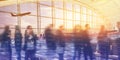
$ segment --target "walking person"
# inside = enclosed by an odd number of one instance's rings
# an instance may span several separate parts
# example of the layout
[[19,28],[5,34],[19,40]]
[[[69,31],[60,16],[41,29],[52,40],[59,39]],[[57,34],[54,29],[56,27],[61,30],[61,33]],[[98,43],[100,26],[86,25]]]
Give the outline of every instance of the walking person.
[[27,26],[27,29],[25,31],[25,41],[24,45],[25,55],[25,60],[30,60],[28,59],[32,60],[35,60],[36,46],[36,40],[38,39],[36,35],[33,31],[32,26],[28,25],[30,26]]
[[65,46],[65,36],[63,30],[64,32],[64,26],[60,26],[58,30],[56,32],[57,37],[56,35],[58,49],[56,50],[58,50],[59,60],[64,60],[64,56]]
[[44,34],[46,42],[48,53],[48,55],[52,53],[55,53],[56,47],[56,42],[55,38],[54,29],[52,28],[54,28],[53,24],[50,24],[45,30]]
[[116,37],[115,41],[116,39],[116,47],[117,45],[116,49],[117,48],[118,60],[120,60],[120,22],[117,22],[117,26],[118,30],[115,35]]
[[75,59],[80,60],[81,55],[83,47],[83,43],[82,34],[82,30],[81,26],[77,25],[76,25],[73,31],[73,34],[74,38],[73,36],[74,42],[74,55],[73,60],[77,60]]
[[84,55],[84,59],[87,60],[88,60],[88,56],[90,60],[94,60],[93,59],[94,54],[93,56],[93,50],[90,42],[91,40],[91,38],[89,34],[89,28],[90,30],[89,24],[86,24],[85,26],[85,30],[84,30],[82,35],[84,36],[82,38],[84,42],[84,49],[83,47]]
[[17,24],[15,27],[15,34],[14,38],[15,42],[15,47],[17,54],[17,60],[21,60],[21,53],[22,41],[22,34],[19,26]]
[[2,47],[7,53],[8,51],[8,54],[9,60],[12,60],[12,54],[11,41],[11,31],[9,27],[10,26],[5,26],[4,30],[2,34]]
[[110,40],[107,35],[108,35],[107,29],[106,31],[104,24],[103,26],[102,24],[100,31],[98,35],[98,39],[97,37],[98,41],[99,52],[101,55],[101,60],[108,60],[109,59],[110,47]]

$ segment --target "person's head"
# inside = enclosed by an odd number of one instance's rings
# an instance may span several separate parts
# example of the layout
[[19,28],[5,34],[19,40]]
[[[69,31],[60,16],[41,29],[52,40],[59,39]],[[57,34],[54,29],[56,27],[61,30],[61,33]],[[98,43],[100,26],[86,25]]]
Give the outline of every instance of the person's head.
[[4,29],[6,31],[8,31],[9,30],[9,26],[7,24]]
[[77,30],[81,30],[81,26],[79,25],[75,25],[74,29]]
[[64,26],[62,24],[59,28],[60,30],[64,30]]
[[20,28],[17,24],[15,27],[15,30],[20,30]]
[[20,28],[17,24],[15,27],[15,31],[17,32],[21,32],[20,29]]
[[106,30],[104,25],[101,25],[100,30],[102,32]]
[[28,24],[27,29],[32,29],[32,27],[33,26],[29,25]]
[[105,26],[103,25],[102,24],[100,29],[103,30],[105,29]]
[[33,34],[32,26],[28,25],[30,26],[27,26],[27,33],[29,34]]
[[48,27],[48,28],[53,29],[54,25],[52,24],[51,23]]
[[120,22],[117,22],[117,27],[120,31]]
[[89,24],[86,24],[85,27],[86,30],[90,29],[90,28]]

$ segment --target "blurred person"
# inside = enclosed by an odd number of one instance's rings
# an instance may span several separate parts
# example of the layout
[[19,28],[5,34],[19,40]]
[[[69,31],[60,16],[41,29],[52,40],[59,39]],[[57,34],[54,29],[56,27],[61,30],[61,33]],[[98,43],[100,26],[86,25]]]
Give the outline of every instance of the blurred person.
[[73,60],[77,60],[76,59],[80,60],[81,55],[83,47],[83,42],[82,35],[82,31],[83,31],[80,25],[76,25],[73,30],[73,34],[74,38],[73,36],[74,42],[74,55]]
[[[55,52],[56,48],[56,43],[55,38],[54,29],[52,28],[54,28],[53,24],[50,24],[45,30],[44,34],[46,41],[48,51],[54,52]],[[49,53],[50,53],[51,52],[49,52]]]
[[98,44],[99,52],[101,55],[101,60],[105,60],[103,59],[108,60],[109,59],[110,47],[110,40],[107,35],[108,35],[108,34],[107,30],[106,30],[104,25],[102,25],[100,29],[100,31],[97,38],[98,40]]
[[85,30],[84,30],[82,35],[84,36],[82,38],[84,42],[83,50],[84,52],[84,59],[87,60],[88,60],[88,56],[90,60],[93,60],[94,56],[93,58],[93,51],[91,43],[90,44],[91,38],[89,34],[89,30],[90,28],[89,24],[86,24],[85,26]]
[[36,47],[36,40],[38,39],[37,36],[33,31],[32,26],[28,25],[30,26],[27,26],[27,29],[25,31],[25,41],[24,45],[25,55],[25,60],[30,60],[28,59],[32,60],[35,60],[36,58],[35,59]]
[[117,22],[117,26],[118,30],[115,35],[116,35],[116,40],[115,38],[116,42],[117,49],[118,55],[118,60],[120,60],[120,22]]
[[12,60],[12,54],[11,41],[11,31],[9,27],[10,26],[5,26],[4,30],[2,34],[2,47],[7,53],[8,51],[9,60]]
[[17,24],[15,27],[15,34],[14,38],[15,42],[15,46],[17,54],[17,60],[21,60],[21,53],[22,41],[22,34],[19,26]]
[[64,30],[64,26],[60,26],[58,30],[56,31],[56,35],[58,36],[56,36],[58,48],[57,51],[58,49],[59,60],[64,60],[64,56],[65,46],[65,39]]

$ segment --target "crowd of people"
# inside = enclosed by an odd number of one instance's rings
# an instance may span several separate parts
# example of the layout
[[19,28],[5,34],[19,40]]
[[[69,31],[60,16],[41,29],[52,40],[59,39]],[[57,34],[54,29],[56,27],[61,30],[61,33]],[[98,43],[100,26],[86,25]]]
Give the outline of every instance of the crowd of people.
[[[86,23],[85,28],[84,30],[80,25],[76,25],[73,29],[71,33],[71,37],[70,35],[73,45],[74,43],[74,54],[73,59],[70,60],[79,60],[84,57],[84,60],[98,60],[96,59],[95,58],[95,54],[93,53],[96,51],[100,53],[100,57],[101,59],[99,60],[108,60],[110,54],[114,54],[115,53],[111,53],[112,47],[113,49],[111,39],[108,35],[111,31],[107,31],[107,30],[104,25],[101,26],[100,31],[97,36],[97,40],[98,40],[97,44],[99,49],[94,51],[93,47],[91,43],[91,39],[92,40],[90,36],[89,31],[90,27],[88,23],[87,25]],[[21,30],[19,26],[15,26],[15,32],[14,36],[15,46],[16,51],[18,56],[17,55],[17,60],[21,60],[21,50],[24,50],[25,52],[25,60],[36,60],[36,55],[35,57],[36,51],[37,40],[39,40],[39,38],[34,32],[32,28],[33,27],[29,25],[29,27],[28,25],[25,31],[24,38],[21,32]],[[54,29],[54,25],[52,24],[51,24],[45,29],[42,39],[43,37],[46,41],[47,51],[48,54],[50,52],[57,53],[59,57],[59,60],[64,60],[64,56],[65,52],[66,44],[67,41],[66,40],[65,30],[64,26],[59,26],[59,28],[58,29]],[[11,39],[12,41],[11,36],[11,31],[9,26],[5,26],[3,33],[2,32],[0,40],[1,42],[1,47],[5,50],[3,51],[7,51],[9,56],[9,60],[12,60],[12,52]],[[117,48],[116,48],[118,52],[118,60],[120,60],[120,36],[119,38],[120,32],[120,22],[117,23],[118,30],[119,31],[114,34],[115,36],[116,34],[117,38],[115,38]],[[22,43],[24,43],[23,47],[22,44]]]

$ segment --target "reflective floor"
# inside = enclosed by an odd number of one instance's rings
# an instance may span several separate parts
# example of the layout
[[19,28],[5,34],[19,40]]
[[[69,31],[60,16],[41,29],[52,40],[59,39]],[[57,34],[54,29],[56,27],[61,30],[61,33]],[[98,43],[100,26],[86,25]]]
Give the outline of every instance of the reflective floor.
[[[49,52],[49,54],[47,53],[47,49],[46,45],[45,40],[38,40],[37,43],[37,50],[36,57],[40,60],[58,60],[58,54],[57,53]],[[74,54],[74,50],[73,43],[66,43],[66,47],[64,56],[64,60],[72,60]],[[12,43],[12,60],[17,60],[17,57],[14,44],[14,40]],[[8,60],[7,55],[5,52],[0,51],[0,60]],[[116,60],[117,56],[115,55],[110,55],[109,58],[109,60]],[[99,56],[100,56],[99,53],[95,53],[95,59],[93,60],[101,60]],[[22,56],[22,60],[24,60],[25,55],[23,54],[26,52],[22,51],[21,54]],[[82,54],[81,59],[81,60],[85,60],[82,58],[84,57]],[[57,51],[56,50],[56,52],[57,52]],[[102,58],[102,60],[103,60],[103,59]]]

